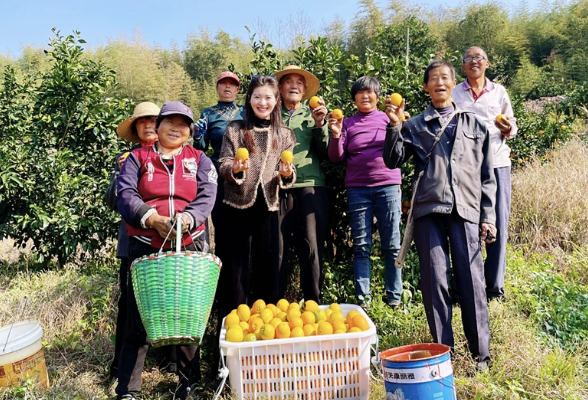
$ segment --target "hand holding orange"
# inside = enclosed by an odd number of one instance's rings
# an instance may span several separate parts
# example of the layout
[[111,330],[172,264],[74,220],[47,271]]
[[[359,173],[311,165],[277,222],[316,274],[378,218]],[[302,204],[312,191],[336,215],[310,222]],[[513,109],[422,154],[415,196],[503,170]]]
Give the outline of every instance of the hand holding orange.
[[397,107],[400,106],[403,100],[402,96],[398,93],[393,93],[393,94],[389,96],[390,102],[393,105]]
[[288,150],[284,150],[281,154],[281,160],[284,164],[293,162],[293,156],[292,152]]
[[499,114],[496,118],[496,121],[502,123],[508,122],[509,121],[509,117],[503,114]]
[[331,114],[331,117],[335,119],[340,120],[342,117],[343,119],[343,114],[342,110],[338,109],[334,109]]
[[320,106],[320,99],[318,96],[314,96],[310,98],[309,102],[309,106],[312,108],[316,108]]
[[242,162],[246,161],[249,157],[249,153],[247,149],[248,148],[239,148],[236,153],[235,156],[235,158],[241,160]]

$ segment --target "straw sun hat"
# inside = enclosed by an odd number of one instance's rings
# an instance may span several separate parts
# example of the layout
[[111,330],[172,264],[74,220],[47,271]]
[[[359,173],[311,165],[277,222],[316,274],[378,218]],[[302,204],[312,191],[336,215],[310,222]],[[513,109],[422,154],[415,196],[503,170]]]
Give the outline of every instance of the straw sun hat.
[[306,82],[306,91],[301,100],[306,100],[317,94],[320,87],[319,79],[313,74],[295,65],[288,65],[281,71],[276,72],[274,75],[278,81],[286,75],[294,73],[298,74],[304,77]]
[[119,124],[116,130],[118,135],[122,138],[128,141],[138,143],[140,142],[139,138],[137,134],[132,132],[131,128],[134,121],[139,118],[144,117],[148,117],[158,116],[160,112],[160,108],[156,104],[149,102],[142,102],[137,105],[134,110],[132,117],[125,120]]

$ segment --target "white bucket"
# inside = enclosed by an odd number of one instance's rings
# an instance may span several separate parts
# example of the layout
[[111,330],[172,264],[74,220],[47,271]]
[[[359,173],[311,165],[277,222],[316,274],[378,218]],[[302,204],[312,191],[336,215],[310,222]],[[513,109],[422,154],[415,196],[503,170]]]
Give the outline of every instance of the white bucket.
[[23,380],[32,379],[38,384],[44,387],[49,387],[49,382],[46,364],[41,341],[43,333],[42,329],[38,321],[31,320],[15,323],[12,327],[8,326],[0,328],[0,387],[19,385]]

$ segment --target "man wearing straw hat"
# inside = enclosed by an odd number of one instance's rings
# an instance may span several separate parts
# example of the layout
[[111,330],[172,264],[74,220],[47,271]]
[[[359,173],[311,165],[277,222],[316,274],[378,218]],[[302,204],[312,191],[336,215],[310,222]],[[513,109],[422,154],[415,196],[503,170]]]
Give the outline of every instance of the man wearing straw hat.
[[[150,102],[141,102],[135,108],[132,117],[125,120],[118,125],[117,134],[122,138],[137,145],[128,151],[117,155],[115,169],[105,196],[107,204],[111,210],[118,211],[116,204],[117,193],[116,188],[116,182],[123,164],[127,156],[133,149],[154,144],[157,139],[157,134],[155,130],[155,120],[160,111],[158,106]],[[112,378],[117,378],[119,356],[126,331],[127,313],[127,274],[129,270],[130,262],[128,256],[128,248],[129,240],[125,222],[121,220],[119,230],[116,257],[121,260],[119,271],[119,284],[121,293],[119,297],[115,336],[115,354],[111,366],[110,374]]]
[[281,259],[280,272],[280,298],[284,295],[287,283],[288,269],[287,253],[293,237],[296,252],[300,265],[300,281],[305,300],[313,300],[319,303],[322,287],[322,259],[326,237],[329,210],[325,175],[320,162],[328,159],[327,150],[329,138],[328,125],[325,120],[327,109],[322,98],[316,108],[310,108],[304,101],[317,94],[320,86],[318,78],[311,73],[294,65],[290,65],[274,74],[279,82],[279,88],[282,100],[282,115],[284,124],[294,131],[296,138],[296,145],[294,149],[294,164],[298,174],[293,188],[283,191],[279,214],[280,218],[281,243],[280,248]]

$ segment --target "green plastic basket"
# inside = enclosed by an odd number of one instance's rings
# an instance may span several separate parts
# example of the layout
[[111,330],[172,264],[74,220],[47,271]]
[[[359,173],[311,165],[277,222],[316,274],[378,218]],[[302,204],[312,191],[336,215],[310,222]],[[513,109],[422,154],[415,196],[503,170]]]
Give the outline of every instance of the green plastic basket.
[[174,344],[186,344],[199,345],[204,334],[211,310],[222,264],[219,258],[207,253],[170,251],[165,253],[158,253],[136,259],[132,264],[131,269],[134,291],[139,312],[152,346],[157,347]]

